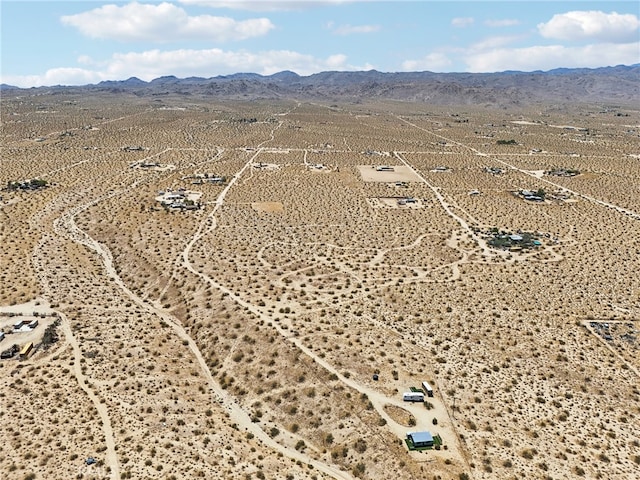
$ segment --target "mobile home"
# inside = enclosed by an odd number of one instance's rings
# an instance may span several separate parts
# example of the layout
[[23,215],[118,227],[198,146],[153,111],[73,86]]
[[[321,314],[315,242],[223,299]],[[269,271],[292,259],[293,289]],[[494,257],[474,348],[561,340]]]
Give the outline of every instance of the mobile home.
[[412,402],[424,402],[424,394],[421,392],[406,392],[404,393],[403,394],[403,401]]

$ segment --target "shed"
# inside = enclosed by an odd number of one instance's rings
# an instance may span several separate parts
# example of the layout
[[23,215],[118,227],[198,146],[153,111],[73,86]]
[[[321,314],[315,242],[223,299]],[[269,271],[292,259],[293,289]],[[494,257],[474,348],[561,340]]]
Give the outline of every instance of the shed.
[[431,433],[427,431],[421,432],[411,432],[407,433],[407,438],[410,440],[414,447],[418,448],[423,447],[430,447],[434,445],[434,441],[433,437]]

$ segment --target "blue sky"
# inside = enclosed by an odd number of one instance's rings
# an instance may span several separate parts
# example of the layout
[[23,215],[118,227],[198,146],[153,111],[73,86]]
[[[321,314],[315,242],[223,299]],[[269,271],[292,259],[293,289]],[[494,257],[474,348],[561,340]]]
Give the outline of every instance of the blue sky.
[[240,72],[254,72],[266,75],[289,69],[303,75],[329,70],[351,70],[463,72],[488,72],[508,70],[534,71],[563,67],[594,67],[640,63],[640,8],[637,0],[588,2],[574,1],[430,1],[298,0],[294,1],[188,0],[157,2],[48,1],[0,0],[1,36],[0,82],[25,87],[48,85],[74,85],[138,77],[147,81],[164,75],[209,77]]

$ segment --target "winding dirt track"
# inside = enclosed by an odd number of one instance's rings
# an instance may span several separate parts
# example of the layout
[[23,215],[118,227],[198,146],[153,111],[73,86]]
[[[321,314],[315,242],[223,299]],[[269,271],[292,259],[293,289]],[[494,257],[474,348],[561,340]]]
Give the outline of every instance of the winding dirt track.
[[75,376],[81,388],[87,395],[94,405],[99,415],[101,422],[106,444],[105,463],[110,469],[111,474],[116,478],[120,478],[120,466],[116,449],[116,444],[108,409],[104,403],[101,403],[99,398],[88,385],[87,377],[82,372],[81,361],[82,353],[79,345],[73,334],[69,320],[64,314],[57,312],[62,320],[61,325],[67,341],[72,346],[74,355],[74,361],[73,368]]
[[[132,291],[117,273],[110,248],[92,238],[76,224],[76,217],[90,207],[143,184],[146,180],[136,180],[127,186],[103,195],[97,195],[87,187],[77,199],[65,201],[57,199],[45,208],[64,210],[53,223],[55,234],[87,247],[98,256],[107,275],[126,297],[150,314],[164,320],[191,351],[209,385],[213,398],[228,414],[228,418],[240,428],[251,433],[264,445],[290,459],[308,464],[326,475],[339,480],[354,479],[350,473],[280,443],[269,436],[260,423],[254,423],[243,407],[218,383],[208,366],[197,344],[177,318],[163,308],[159,300],[153,301]],[[291,331],[281,327],[267,310],[256,305],[196,268],[191,261],[191,252],[201,240],[215,231],[218,225],[216,216],[230,191],[253,174],[252,166],[261,155],[268,152],[304,151],[303,162],[308,167],[307,149],[288,149],[268,148],[263,145],[273,140],[275,132],[284,124],[280,122],[274,126],[269,138],[256,146],[253,153],[236,173],[212,204],[214,209],[199,224],[184,249],[175,259],[171,278],[176,279],[181,268],[188,271],[273,327],[275,331],[323,369],[332,374],[344,385],[366,396],[378,414],[386,420],[389,431],[403,439],[407,429],[388,416],[385,407],[391,405],[410,411],[417,421],[416,429],[430,429],[422,404],[408,404],[395,397],[388,397],[376,390],[344,376],[336,367],[319,356]],[[403,153],[417,153],[394,151],[392,155],[414,172],[431,191],[444,212],[460,225],[446,242],[448,246],[462,254],[462,258],[450,263],[433,267],[431,271],[451,268],[451,281],[460,278],[460,265],[471,262],[470,255],[477,252],[477,248],[467,251],[461,243],[471,237],[487,259],[504,259],[510,253],[491,249],[485,240],[474,231],[472,218],[463,210],[441,189],[429,183],[425,177],[403,157]],[[73,351],[73,372],[80,386],[97,409],[106,443],[105,462],[114,478],[120,478],[120,465],[109,410],[92,387],[91,379],[84,374],[81,367],[82,352],[67,316],[60,314],[63,332]],[[402,122],[483,156],[491,158],[507,167],[538,179],[597,205],[614,210],[633,219],[640,219],[638,213],[598,199],[570,190],[542,177],[541,172],[522,170],[498,158],[414,124],[396,115]],[[390,252],[417,248],[428,234],[420,234],[408,245],[379,250],[368,263],[369,267],[382,263]],[[441,427],[452,431],[455,439],[454,423],[444,401],[432,413],[439,418],[449,418]],[[337,261],[338,269],[360,283],[367,280],[359,277],[354,269],[344,262]],[[44,236],[32,255],[36,272],[42,259]],[[407,282],[427,281],[428,272],[406,265],[393,266],[416,270],[419,274]],[[370,322],[395,335],[407,338],[392,327],[370,316]],[[457,442],[448,444],[451,454],[464,460],[463,447]],[[394,282],[399,277],[372,280],[373,287],[381,288]],[[639,376],[638,371],[600,337],[601,342],[624,362]],[[81,166],[91,160],[83,160],[54,171],[48,175]],[[38,277],[46,294],[51,296],[51,289],[45,279]],[[271,245],[265,245],[258,253],[258,260],[265,265],[264,251]],[[29,221],[36,226],[47,215],[39,214]],[[282,276],[281,281],[285,278],[313,267],[305,267]],[[553,256],[544,262],[557,261],[560,257],[553,249],[549,249]],[[346,137],[343,142],[347,150],[332,150],[327,152],[350,152]],[[175,149],[170,147],[144,160],[156,157]],[[330,249],[347,249],[351,248],[329,244]],[[218,148],[218,156],[200,163],[214,161],[224,150]],[[316,258],[316,262],[327,264],[327,258]],[[157,298],[161,297],[169,287],[169,281]],[[81,204],[83,195],[92,200]],[[586,328],[594,334],[593,330],[585,323]],[[106,152],[105,158],[114,152]],[[525,256],[512,255],[518,259]]]
[[[88,208],[118,194],[116,190],[91,201],[71,208],[53,222],[55,232],[59,235],[85,246],[95,252],[99,257],[107,275],[114,283],[131,301],[151,314],[156,315],[171,326],[179,338],[186,343],[197,361],[215,396],[215,400],[226,409],[231,420],[271,448],[296,461],[303,462],[338,480],[353,480],[352,475],[333,466],[314,459],[303,453],[280,444],[269,436],[258,424],[252,422],[251,418],[232,397],[225,392],[214,378],[196,343],[176,318],[166,311],[156,302],[149,303],[130,290],[118,274],[113,263],[113,257],[109,249],[91,237],[76,225],[75,217]],[[63,332],[74,352],[74,373],[81,387],[93,402],[101,419],[107,447],[105,462],[115,477],[119,478],[120,467],[108,410],[87,384],[87,377],[82,373],[80,365],[81,352],[80,347],[72,332],[68,317],[61,315]],[[189,260],[189,253],[194,244],[206,234],[216,227],[215,213],[224,202],[224,198],[233,185],[252,164],[263,149],[259,149],[235,175],[218,197],[212,212],[201,224],[182,254],[185,267],[202,279],[203,274],[194,269]],[[237,302],[254,310],[253,306],[241,300],[231,292],[211,280],[221,291],[229,293]],[[282,125],[279,123],[273,130],[270,137],[263,144],[273,139],[274,131]],[[140,182],[136,181],[128,187],[135,188]]]
[[[108,248],[93,239],[78,227],[75,222],[75,216],[85,209],[98,202],[94,201],[83,206],[73,209],[71,213],[66,214],[56,222],[57,232],[91,249],[99,255],[106,273],[129,299],[148,312],[161,318],[171,326],[181,340],[187,342],[210,386],[216,397],[216,401],[224,406],[229,413],[231,419],[241,427],[252,433],[266,445],[282,453],[288,457],[312,465],[317,469],[337,479],[351,480],[353,477],[349,474],[310,457],[293,449],[281,445],[273,439],[256,424],[252,422],[250,417],[218,384],[211,373],[196,343],[179,322],[156,303],[150,304],[139,297],[128,288],[118,274],[113,264],[112,255]],[[107,441],[107,465],[111,467],[112,471],[120,471],[107,409],[100,402],[86,385],[86,379],[80,370],[80,349],[72,334],[68,321],[65,318],[64,327],[66,336],[73,347],[76,359],[74,363],[78,380],[83,389],[90,397],[98,409],[103,423],[103,427]],[[198,271],[192,270],[196,275],[200,275]]]
[[[212,232],[217,226],[215,215],[220,207],[224,204],[224,199],[230,189],[262,151],[263,142],[258,150],[247,162],[241,170],[237,173],[218,197],[214,209],[202,223],[182,253],[184,267],[210,285],[226,295],[235,302],[266,322],[273,325],[280,335],[296,346],[302,352],[349,387],[367,396],[374,408],[381,417],[385,419],[390,430],[402,440],[406,434],[406,427],[399,424],[388,415],[384,407],[390,404],[411,411],[419,422],[415,425],[416,429],[429,429],[422,404],[418,405],[410,405],[395,398],[390,398],[373,389],[364,386],[353,380],[342,375],[338,370],[307,347],[291,332],[284,329],[279,325],[271,322],[271,316],[260,308],[243,299],[234,292],[195,268],[189,258],[191,251],[196,243],[206,235]],[[236,410],[226,401],[226,405],[235,418],[245,428],[249,430],[271,447],[281,451],[284,447],[271,439],[265,432],[255,426],[245,412]],[[312,464],[320,470],[337,478],[354,478],[349,474],[317,462],[305,456],[305,461]],[[464,458],[456,444],[451,452],[460,458]],[[440,415],[449,417],[448,412],[443,410]],[[293,453],[288,448],[289,452],[284,452],[291,457]],[[224,391],[219,392],[223,397]],[[454,278],[456,273],[454,269]]]

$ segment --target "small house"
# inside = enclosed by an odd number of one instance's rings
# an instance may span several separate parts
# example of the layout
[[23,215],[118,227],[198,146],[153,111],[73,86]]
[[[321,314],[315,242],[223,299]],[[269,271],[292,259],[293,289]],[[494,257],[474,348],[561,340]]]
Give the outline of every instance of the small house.
[[38,319],[35,319],[28,323],[29,328],[34,329],[38,326],[39,322]]
[[407,433],[407,439],[412,443],[415,448],[430,447],[434,446],[434,441],[433,437],[431,433],[427,431],[421,432],[411,432]]

